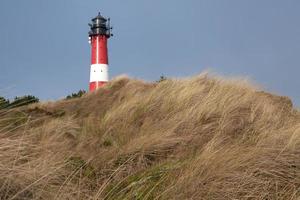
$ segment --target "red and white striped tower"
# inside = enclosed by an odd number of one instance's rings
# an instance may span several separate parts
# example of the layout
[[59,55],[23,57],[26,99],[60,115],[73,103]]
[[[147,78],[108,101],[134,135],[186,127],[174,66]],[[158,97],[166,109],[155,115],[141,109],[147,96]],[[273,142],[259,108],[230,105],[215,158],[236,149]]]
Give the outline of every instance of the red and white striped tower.
[[102,16],[101,15],[99,11],[99,15],[92,19],[92,23],[90,24],[89,25],[91,29],[89,33],[89,41],[91,45],[91,61],[90,78],[89,91],[93,91],[103,86],[107,83],[109,79],[108,70],[108,50],[107,45],[108,37],[109,39],[112,35],[111,33],[110,20],[109,18],[107,19]]

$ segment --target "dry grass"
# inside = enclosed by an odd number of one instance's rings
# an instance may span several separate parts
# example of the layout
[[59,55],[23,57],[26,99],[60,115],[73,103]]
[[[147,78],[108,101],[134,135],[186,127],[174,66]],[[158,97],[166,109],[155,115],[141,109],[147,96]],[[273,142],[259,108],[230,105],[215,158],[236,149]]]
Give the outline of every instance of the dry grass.
[[12,110],[1,110],[0,125],[0,199],[300,199],[300,113],[293,108],[290,100],[286,97],[280,97],[259,91],[243,80],[225,80],[205,74],[196,77],[184,80],[169,80],[158,83],[147,83],[122,77],[116,79],[104,88],[78,99],[36,104]]

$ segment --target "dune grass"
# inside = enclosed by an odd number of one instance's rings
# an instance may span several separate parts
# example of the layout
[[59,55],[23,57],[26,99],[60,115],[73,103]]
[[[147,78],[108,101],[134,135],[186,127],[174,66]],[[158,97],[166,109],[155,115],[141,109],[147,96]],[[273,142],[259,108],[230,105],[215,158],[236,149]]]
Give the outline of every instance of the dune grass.
[[228,80],[203,73],[195,77],[179,80],[167,80],[157,83],[148,83],[123,77],[116,78],[105,87],[76,99],[39,103],[13,109],[0,111],[0,199],[285,199],[300,199],[300,115],[287,97],[282,97],[263,92],[240,78]]

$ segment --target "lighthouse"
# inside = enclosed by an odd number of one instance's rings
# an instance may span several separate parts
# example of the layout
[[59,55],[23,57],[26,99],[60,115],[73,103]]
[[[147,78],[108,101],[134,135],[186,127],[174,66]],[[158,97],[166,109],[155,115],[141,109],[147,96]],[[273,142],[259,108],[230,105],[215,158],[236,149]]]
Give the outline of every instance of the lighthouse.
[[93,22],[89,23],[89,27],[90,25],[89,38],[89,42],[91,45],[91,61],[90,76],[89,91],[93,91],[103,86],[107,83],[109,79],[108,66],[108,46],[107,48],[108,39],[112,36],[111,32],[112,28],[110,26],[110,20],[103,17],[99,12],[97,16],[91,20]]

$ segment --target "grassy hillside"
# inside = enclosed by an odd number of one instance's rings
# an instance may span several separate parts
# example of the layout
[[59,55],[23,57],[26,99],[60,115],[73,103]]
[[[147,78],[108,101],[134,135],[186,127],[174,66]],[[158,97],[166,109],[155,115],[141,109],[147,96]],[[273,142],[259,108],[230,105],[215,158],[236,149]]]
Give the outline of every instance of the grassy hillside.
[[168,80],[157,83],[147,83],[122,77],[115,79],[104,88],[77,99],[63,100],[52,103],[40,103],[11,110],[2,110],[0,120],[0,199],[213,199],[300,199],[300,115],[287,97],[280,97],[263,92],[241,80],[227,80],[202,74],[196,77],[184,80]]

